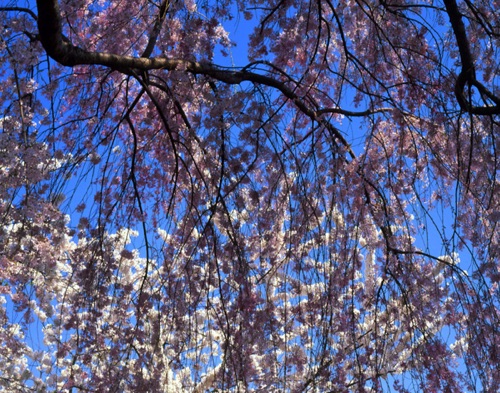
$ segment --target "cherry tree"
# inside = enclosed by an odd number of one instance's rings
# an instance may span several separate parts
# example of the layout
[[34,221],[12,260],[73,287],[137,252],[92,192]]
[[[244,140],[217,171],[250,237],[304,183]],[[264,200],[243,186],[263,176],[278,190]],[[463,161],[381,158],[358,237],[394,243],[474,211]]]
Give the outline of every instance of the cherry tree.
[[433,392],[500,391],[500,231],[500,157],[500,3],[495,0],[321,0],[178,0],[118,1],[96,0],[1,0],[0,5],[0,127],[0,391],[13,392]]

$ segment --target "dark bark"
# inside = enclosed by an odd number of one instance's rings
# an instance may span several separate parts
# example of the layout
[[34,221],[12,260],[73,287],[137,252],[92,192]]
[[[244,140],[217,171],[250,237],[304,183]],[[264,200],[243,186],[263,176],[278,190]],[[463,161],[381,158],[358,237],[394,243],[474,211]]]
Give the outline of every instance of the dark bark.
[[[455,37],[459,51],[462,65],[461,71],[458,76],[455,86],[455,94],[460,107],[464,110],[473,114],[482,115],[491,115],[500,114],[500,98],[491,93],[487,88],[476,79],[476,71],[474,63],[474,59],[471,51],[469,41],[464,23],[459,9],[456,0],[444,0],[445,5]],[[474,106],[467,98],[465,88],[467,84],[471,87],[475,87],[484,99],[489,99],[495,103],[495,105],[489,106]]]
[[248,71],[248,66],[241,69],[231,69],[220,67],[211,63],[205,63],[180,59],[171,59],[164,57],[138,57],[126,56],[109,53],[87,51],[74,45],[63,37],[59,6],[57,0],[37,0],[38,14],[38,26],[41,43],[49,56],[57,62],[65,66],[88,65],[101,65],[123,72],[128,73],[136,71],[165,70],[171,71],[182,70],[195,75],[204,75],[227,84],[239,84],[243,82],[249,82],[274,88],[281,92],[284,96],[295,104],[299,110],[312,120],[321,124],[330,130],[335,137],[338,144],[346,147],[353,158],[354,156],[349,144],[338,130],[328,122],[320,118],[320,108],[312,108],[307,105],[304,98],[297,95],[292,88],[288,87],[286,83],[272,77]]

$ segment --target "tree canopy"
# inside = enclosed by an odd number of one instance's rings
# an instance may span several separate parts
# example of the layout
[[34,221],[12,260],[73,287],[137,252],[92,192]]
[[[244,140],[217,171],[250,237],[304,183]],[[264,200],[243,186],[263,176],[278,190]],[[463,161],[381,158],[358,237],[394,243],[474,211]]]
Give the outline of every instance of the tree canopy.
[[463,392],[500,391],[500,176],[500,3],[495,0],[36,0],[0,0],[0,392]]

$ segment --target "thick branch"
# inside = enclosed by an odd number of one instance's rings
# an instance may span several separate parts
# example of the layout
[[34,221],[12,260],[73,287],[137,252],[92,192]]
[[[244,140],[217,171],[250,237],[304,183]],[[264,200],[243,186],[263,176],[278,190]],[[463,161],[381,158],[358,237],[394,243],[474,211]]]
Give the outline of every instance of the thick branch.
[[[476,79],[474,61],[462,16],[458,8],[456,0],[443,0],[449,17],[452,28],[457,44],[459,50],[462,68],[455,85],[455,94],[459,104],[462,109],[474,114],[483,115],[489,115],[500,114],[500,98],[497,97]],[[493,101],[497,105],[491,106],[485,106],[477,107],[472,105],[467,99],[464,91],[466,84],[476,87],[482,95]]]
[[278,90],[296,105],[298,109],[312,120],[324,125],[333,133],[338,142],[346,147],[353,158],[354,156],[349,144],[338,130],[320,117],[316,110],[307,106],[304,101],[290,88],[285,83],[271,77],[259,74],[243,69],[231,69],[218,66],[211,63],[205,63],[180,59],[171,59],[164,57],[151,57],[153,58],[125,56],[108,53],[87,51],[63,40],[62,29],[59,7],[57,0],[37,0],[38,12],[38,25],[41,42],[48,55],[62,65],[68,66],[85,65],[100,65],[109,67],[116,70],[140,70],[144,71],[156,69],[185,71],[194,74],[209,76],[219,81],[229,84],[239,84],[246,81],[274,88]]
[[462,19],[462,15],[459,10],[457,4],[455,0],[444,0],[444,2],[450,21],[457,43],[459,51],[462,64],[462,71],[474,73],[474,61],[471,52],[468,38],[467,37],[465,26]]

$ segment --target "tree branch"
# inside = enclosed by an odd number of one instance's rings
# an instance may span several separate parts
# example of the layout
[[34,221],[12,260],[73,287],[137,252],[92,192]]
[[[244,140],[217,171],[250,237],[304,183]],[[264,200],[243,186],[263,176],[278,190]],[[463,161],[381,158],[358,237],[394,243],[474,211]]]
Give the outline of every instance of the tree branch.
[[[452,28],[457,44],[459,50],[462,67],[461,71],[457,78],[455,86],[455,95],[461,108],[469,113],[481,115],[489,115],[500,114],[500,98],[496,96],[477,80],[475,70],[474,61],[462,16],[458,8],[456,0],[443,0],[449,17]],[[473,106],[467,99],[464,90],[467,83],[471,86],[476,87],[482,95],[492,100],[497,105],[489,106]]]
[[159,10],[159,13],[156,19],[155,24],[151,32],[148,43],[141,57],[150,57],[153,51],[155,46],[164,21],[170,6],[170,0],[163,0]]
[[103,52],[91,52],[78,47],[63,39],[59,6],[57,0],[37,0],[38,12],[38,26],[41,43],[49,56],[62,65],[66,66],[87,65],[103,65],[122,72],[129,70],[147,71],[152,70],[184,71],[192,74],[209,76],[219,81],[229,84],[240,84],[245,81],[274,88],[280,91],[284,96],[295,104],[298,109],[312,120],[322,124],[332,132],[338,143],[346,147],[351,157],[355,157],[349,144],[338,130],[325,120],[321,119],[315,108],[308,107],[303,99],[284,83],[271,77],[249,71],[245,68],[241,69],[226,68],[210,63],[205,63],[180,59],[171,59],[164,57],[154,57],[150,58],[126,56]]
[[29,14],[35,21],[37,20],[37,16],[31,9],[23,7],[0,7],[0,11],[7,12],[20,12]]

